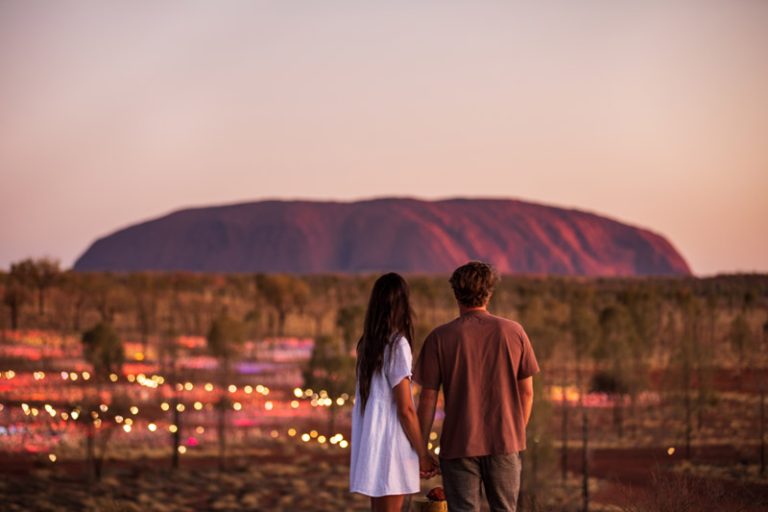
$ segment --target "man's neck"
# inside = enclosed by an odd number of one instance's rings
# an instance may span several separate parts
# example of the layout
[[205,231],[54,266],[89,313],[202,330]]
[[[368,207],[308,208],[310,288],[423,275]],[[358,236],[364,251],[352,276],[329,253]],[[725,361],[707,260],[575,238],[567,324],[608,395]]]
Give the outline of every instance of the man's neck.
[[459,305],[459,311],[460,315],[463,315],[468,313],[477,312],[487,312],[487,305],[485,305],[477,307],[467,307],[460,304]]

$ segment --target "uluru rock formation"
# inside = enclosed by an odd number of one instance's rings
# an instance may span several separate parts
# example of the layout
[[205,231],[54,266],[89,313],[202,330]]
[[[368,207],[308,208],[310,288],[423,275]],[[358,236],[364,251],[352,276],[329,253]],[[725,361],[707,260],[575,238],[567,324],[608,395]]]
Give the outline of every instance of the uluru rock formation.
[[143,270],[177,270],[211,272],[288,272],[305,273],[385,271],[447,273],[468,260],[479,259],[493,263],[502,273],[548,274],[602,276],[687,275],[691,272],[685,260],[663,236],[587,212],[503,199],[456,199],[433,201],[399,198],[385,198],[355,202],[269,201],[187,209],[122,229],[95,241],[74,265],[76,270],[138,271]]

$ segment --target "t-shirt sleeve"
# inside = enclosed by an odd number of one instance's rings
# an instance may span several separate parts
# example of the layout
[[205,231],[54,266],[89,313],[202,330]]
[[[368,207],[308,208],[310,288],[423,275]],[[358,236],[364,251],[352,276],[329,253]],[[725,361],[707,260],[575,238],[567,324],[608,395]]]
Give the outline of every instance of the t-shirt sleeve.
[[519,330],[522,344],[522,350],[521,357],[518,369],[517,378],[519,380],[532,376],[540,371],[532,345],[525,331],[521,326]]
[[414,380],[424,388],[438,390],[442,382],[442,378],[439,363],[437,347],[437,340],[431,332],[427,337],[423,345],[416,363],[414,373]]
[[400,337],[393,343],[390,356],[385,362],[385,375],[390,387],[395,387],[406,378],[412,377],[412,355],[410,347],[405,337]]

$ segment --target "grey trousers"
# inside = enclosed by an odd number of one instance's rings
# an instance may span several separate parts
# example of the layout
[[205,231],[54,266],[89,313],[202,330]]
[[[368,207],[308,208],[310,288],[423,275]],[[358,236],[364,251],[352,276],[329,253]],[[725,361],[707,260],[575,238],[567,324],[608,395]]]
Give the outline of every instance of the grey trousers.
[[440,459],[440,463],[445,493],[450,512],[478,512],[481,508],[481,484],[484,488],[491,512],[515,512],[520,487],[521,459],[519,453],[453,459]]

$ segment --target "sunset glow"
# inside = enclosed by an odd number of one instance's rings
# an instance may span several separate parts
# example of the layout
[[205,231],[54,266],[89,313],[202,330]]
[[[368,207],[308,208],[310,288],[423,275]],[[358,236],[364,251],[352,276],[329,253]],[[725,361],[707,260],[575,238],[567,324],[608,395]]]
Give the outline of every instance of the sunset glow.
[[0,8],[0,63],[2,106],[0,121],[0,216],[0,269],[23,257],[50,255],[69,267],[94,239],[129,224],[183,207],[272,198],[355,199],[405,194],[424,198],[502,196],[582,208],[649,228],[671,238],[697,274],[768,269],[768,240],[759,224],[768,216],[768,145],[768,58],[768,4],[761,2],[658,1],[633,3],[592,1],[548,4],[362,3],[288,5],[284,3],[64,3],[3,2]]

